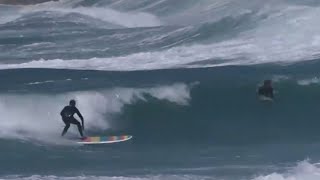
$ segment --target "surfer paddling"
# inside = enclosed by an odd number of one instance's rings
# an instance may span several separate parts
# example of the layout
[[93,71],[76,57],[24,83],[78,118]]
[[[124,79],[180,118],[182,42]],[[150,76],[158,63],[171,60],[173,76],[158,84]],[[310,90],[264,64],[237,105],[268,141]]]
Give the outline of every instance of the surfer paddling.
[[273,88],[272,85],[272,81],[270,80],[265,80],[263,85],[259,87],[258,92],[259,98],[262,100],[273,100],[274,96]]
[[[60,114],[64,123],[65,123],[65,127],[61,135],[64,136],[69,128],[71,123],[77,125],[79,132],[82,138],[84,138],[83,134],[84,126],[84,119],[80,112],[76,107],[76,101],[74,100],[70,100],[69,105],[64,107]],[[80,117],[82,123],[82,127],[79,121],[75,118],[74,119],[73,115],[76,114]]]

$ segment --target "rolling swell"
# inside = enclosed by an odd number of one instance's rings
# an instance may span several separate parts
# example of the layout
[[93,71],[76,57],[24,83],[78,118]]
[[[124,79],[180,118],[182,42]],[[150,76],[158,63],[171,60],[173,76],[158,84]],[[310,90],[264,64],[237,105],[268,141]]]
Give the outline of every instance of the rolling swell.
[[[13,79],[12,84],[2,88],[3,93],[8,92],[12,102],[12,97],[18,96],[7,109],[14,106],[14,102],[18,98],[22,104],[35,103],[35,98],[40,102],[39,106],[50,103],[54,105],[47,106],[52,114],[62,103],[64,98],[74,97],[78,99],[84,112],[88,118],[88,126],[91,133],[131,134],[135,136],[135,143],[195,143],[242,144],[246,143],[287,142],[312,142],[318,139],[318,129],[319,125],[318,112],[318,101],[319,97],[318,90],[320,82],[317,76],[319,61],[286,66],[266,65],[260,66],[236,66],[201,69],[185,69],[146,71],[124,72],[87,71],[34,69],[1,70],[3,77],[11,76]],[[266,78],[273,78],[276,91],[276,98],[274,103],[263,103],[256,100],[256,87]],[[49,130],[54,134],[60,128],[55,125],[51,125],[56,128]],[[54,115],[50,120],[51,124],[55,124],[56,120]],[[38,76],[43,71],[47,72],[45,77]],[[10,100],[10,98],[1,96],[3,100]],[[19,108],[14,111],[19,113]],[[31,113],[35,109],[30,109]]]
[[[316,102],[315,98],[317,85],[317,71],[312,67],[319,67],[319,64],[292,65],[285,68],[275,65],[270,67],[267,63],[281,62],[287,64],[312,60],[318,57],[318,41],[309,41],[318,35],[318,31],[305,27],[315,22],[320,8],[301,6],[291,2],[267,2],[269,9],[256,2],[252,3],[235,1],[221,1],[214,3],[207,1],[182,3],[177,1],[172,6],[172,1],[151,1],[147,3],[143,1],[96,1],[76,3],[72,1],[62,1],[20,8],[10,7],[5,15],[0,17],[1,51],[0,82],[6,85],[0,87],[3,99],[11,103],[3,105],[9,118],[19,111],[21,116],[15,116],[12,124],[3,124],[10,135],[10,130],[24,134],[30,134],[31,138],[41,135],[51,136],[61,129],[60,125],[54,125],[58,117],[54,117],[50,122],[53,127],[33,134],[38,125],[31,122],[36,111],[26,104],[35,103],[37,107],[48,107],[52,109],[51,113],[56,115],[60,107],[68,99],[74,97],[81,103],[86,104],[89,127],[93,132],[130,133],[137,137],[135,142],[147,143],[154,142],[162,142],[245,143],[256,143],[265,141],[311,139],[316,137],[317,129]],[[279,92],[275,103],[271,105],[258,103],[255,98],[256,87],[264,78],[280,78],[275,84]],[[32,124],[26,129],[21,129],[17,122],[23,117],[28,117],[24,124]],[[48,117],[44,108],[41,117]],[[231,66],[229,67],[205,68],[211,66]],[[19,100],[24,103],[15,110]],[[92,103],[91,99],[99,100],[99,104]],[[28,106],[30,113],[25,112],[24,106]],[[257,66],[243,66],[250,64],[262,64]],[[38,105],[32,99],[40,100]],[[135,19],[143,19],[136,24]],[[244,65],[239,67],[229,65]],[[301,33],[308,35],[302,37]]]
[[[150,27],[137,27],[128,29],[120,25],[107,22],[88,16],[71,12],[66,14],[59,12],[41,11],[27,14],[20,18],[12,22],[7,23],[2,26],[0,24],[0,29],[5,36],[1,38],[2,44],[9,46],[8,53],[3,54],[2,60],[13,60],[22,62],[32,59],[82,59],[95,57],[99,58],[103,58],[115,56],[126,55],[143,51],[154,51],[160,48],[164,50],[175,47],[182,46],[191,45],[195,43],[207,44],[216,43],[232,38],[256,25],[257,20],[263,18],[258,16],[253,13],[246,13],[237,17],[226,17],[219,20],[202,24],[197,24],[190,26],[183,26],[177,25]],[[72,40],[77,46],[69,43]],[[23,28],[21,31],[21,24],[23,24]],[[82,49],[79,53],[79,48]]]
[[[1,51],[0,61],[7,64],[1,64],[1,69],[14,68],[67,68],[71,69],[120,71],[219,66],[234,65],[247,65],[278,62],[297,62],[318,59],[318,26],[314,26],[320,11],[317,5],[313,7],[301,5],[295,1],[277,1],[267,2],[242,0],[238,1],[232,0],[226,1],[222,0],[214,1],[203,0],[198,2],[190,1],[185,2],[175,1],[131,1],[93,1],[89,3],[82,1],[69,1],[51,2],[30,6],[10,8],[0,18]],[[214,63],[201,63],[205,61],[214,61]],[[154,8],[160,10],[155,12]]]
[[[300,162],[308,156],[315,162],[319,162],[318,112],[319,86],[319,32],[318,19],[320,12],[319,3],[313,0],[301,2],[296,0],[272,0],[268,1],[254,0],[110,0],[61,0],[33,5],[0,5],[0,111],[1,117],[0,126],[1,160],[0,177],[6,179],[187,179],[283,179],[298,178],[317,179],[319,168],[312,161],[296,166],[294,162]],[[108,135],[131,134],[134,138],[126,143],[98,146],[76,146],[67,139],[79,137],[76,127],[72,126],[65,137],[59,136],[64,125],[59,114],[61,108],[73,98],[85,118],[85,135]],[[276,92],[275,103],[264,103],[256,100],[256,87],[265,79],[273,79]],[[297,167],[288,172],[288,166]]]
[[[301,142],[312,142],[319,139],[318,133],[319,131],[318,103],[319,95],[317,92],[319,88],[319,79],[312,80],[314,76],[307,73],[299,74],[296,73],[292,74],[279,69],[267,73],[264,68],[261,69],[234,67],[232,68],[221,68],[224,70],[197,70],[191,74],[204,75],[198,80],[198,84],[192,88],[190,93],[191,99],[188,106],[180,106],[157,100],[151,97],[147,97],[148,101],[127,105],[119,119],[125,119],[129,124],[128,130],[136,136],[136,141],[141,141],[151,143],[159,142],[166,143],[170,142],[189,143],[248,144],[254,143]],[[256,88],[263,78],[272,78],[275,82],[275,87],[277,92],[275,102],[271,104],[267,103],[257,102],[255,95]],[[311,79],[310,83],[301,83],[304,79]],[[182,73],[184,77],[188,77],[187,73]],[[289,72],[295,68],[290,68]]]

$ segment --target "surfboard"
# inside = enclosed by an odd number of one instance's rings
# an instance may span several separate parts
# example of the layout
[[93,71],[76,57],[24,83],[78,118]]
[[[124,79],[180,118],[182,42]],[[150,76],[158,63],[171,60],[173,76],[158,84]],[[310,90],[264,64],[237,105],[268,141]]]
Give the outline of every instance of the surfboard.
[[129,135],[122,135],[120,136],[92,136],[86,137],[80,141],[79,141],[76,143],[83,144],[108,144],[122,142],[130,140],[133,137]]

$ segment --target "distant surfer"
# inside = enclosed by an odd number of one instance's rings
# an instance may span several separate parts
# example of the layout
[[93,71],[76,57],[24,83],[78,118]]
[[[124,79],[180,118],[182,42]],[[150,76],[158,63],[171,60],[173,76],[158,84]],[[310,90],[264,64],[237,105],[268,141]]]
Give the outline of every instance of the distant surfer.
[[[85,136],[83,136],[84,124],[84,119],[80,112],[76,107],[76,101],[74,100],[70,100],[69,105],[64,107],[60,114],[64,123],[65,123],[65,127],[61,135],[64,136],[69,128],[71,123],[77,125],[79,132],[82,138]],[[75,114],[77,114],[80,118],[82,123],[82,127],[79,121],[72,116]]]
[[263,85],[259,87],[258,92],[259,98],[262,100],[273,100],[274,96],[274,93],[272,85],[272,81],[270,80],[265,80]]

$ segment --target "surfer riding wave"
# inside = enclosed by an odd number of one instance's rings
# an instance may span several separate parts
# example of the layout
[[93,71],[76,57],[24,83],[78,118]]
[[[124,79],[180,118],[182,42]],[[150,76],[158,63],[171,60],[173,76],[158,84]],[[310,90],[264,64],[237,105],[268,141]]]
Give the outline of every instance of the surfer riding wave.
[[[65,123],[65,128],[64,128],[62,133],[61,136],[64,136],[69,128],[71,123],[77,125],[79,132],[82,138],[84,138],[83,134],[84,126],[84,119],[80,112],[77,108],[76,105],[76,101],[74,100],[70,100],[69,105],[64,107],[60,114],[64,123]],[[80,118],[82,123],[80,124],[80,123],[77,119],[72,116],[75,114],[77,114]],[[82,127],[81,125],[82,124]]]

